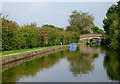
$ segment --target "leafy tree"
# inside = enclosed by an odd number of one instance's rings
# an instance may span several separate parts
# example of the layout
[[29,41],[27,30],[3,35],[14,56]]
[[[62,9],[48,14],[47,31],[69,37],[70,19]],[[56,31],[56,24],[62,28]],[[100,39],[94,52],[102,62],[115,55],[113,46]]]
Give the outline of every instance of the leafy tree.
[[100,29],[96,26],[92,28],[93,33],[98,33],[103,34],[105,32],[101,29]]
[[106,14],[106,17],[108,17],[103,20],[104,26],[103,26],[105,31],[108,35],[111,34],[115,33],[114,32],[114,29],[111,29],[114,27],[110,28],[110,26],[115,23],[112,23],[116,20],[118,20],[118,12],[117,14],[118,10],[118,6],[116,5],[112,5],[108,10]]
[[78,27],[74,25],[71,25],[67,27],[66,30],[67,31],[75,32],[79,32],[79,28]]
[[47,28],[45,27],[50,28],[52,28],[57,29],[63,31],[65,29],[63,28],[55,27],[54,25],[50,25],[46,24],[41,27],[43,28]]
[[37,27],[37,25],[32,23],[28,25],[29,24],[25,25],[24,25],[20,27],[20,26],[16,24],[18,23],[9,20],[5,18],[2,18],[2,46],[3,51],[7,50],[24,49],[29,48],[40,47],[47,46],[60,45],[62,41],[62,44],[68,44],[72,42],[78,42],[79,38],[79,36],[77,32],[78,28],[76,27],[77,30],[74,29],[73,31],[66,31],[62,28],[56,27],[53,25],[44,25],[40,28],[41,27]]
[[120,25],[119,27],[120,14],[119,16],[120,11],[119,13],[120,5],[119,7],[120,2],[120,0],[117,5],[112,5],[108,10],[106,14],[106,18],[103,20],[104,26],[103,26],[106,33],[106,35],[105,39],[102,43],[104,44],[102,45],[108,44],[106,46],[111,48],[112,49],[116,50],[120,50]]
[[69,20],[68,20],[70,24],[70,25],[74,25],[78,27],[80,31],[81,34],[88,33],[92,33],[91,29],[93,25],[93,22],[94,18],[91,14],[90,16],[89,13],[84,13],[80,11],[81,12],[77,12],[77,10],[73,10],[75,11],[72,11],[72,13],[69,17]]
[[17,45],[17,30],[19,26],[14,22],[4,18],[3,16],[2,21],[2,50],[9,50],[16,49]]

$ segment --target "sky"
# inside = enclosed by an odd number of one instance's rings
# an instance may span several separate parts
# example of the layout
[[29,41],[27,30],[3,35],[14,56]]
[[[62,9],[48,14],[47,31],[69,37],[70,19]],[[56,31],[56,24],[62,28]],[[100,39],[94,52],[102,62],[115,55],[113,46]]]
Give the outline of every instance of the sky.
[[38,27],[40,27],[45,24],[49,24],[54,25],[58,27],[66,28],[69,24],[68,19],[69,19],[69,15],[73,13],[71,12],[74,10],[85,12],[89,12],[89,14],[91,14],[95,17],[94,24],[100,28],[103,29],[103,25],[102,23],[108,9],[112,4],[116,4],[116,2],[34,2],[36,1],[32,2],[18,2],[10,1],[12,2],[7,2],[7,0],[3,0],[2,5],[2,13],[5,17],[7,14],[9,19],[15,21],[20,25],[34,23],[36,23]]
[[117,0],[0,0],[3,2],[115,2],[119,0]]

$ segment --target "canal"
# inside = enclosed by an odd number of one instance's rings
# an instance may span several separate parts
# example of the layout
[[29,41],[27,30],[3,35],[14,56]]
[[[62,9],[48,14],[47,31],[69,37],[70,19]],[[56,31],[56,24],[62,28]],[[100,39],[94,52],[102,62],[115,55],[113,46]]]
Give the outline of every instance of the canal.
[[78,46],[75,51],[70,51],[69,49],[65,49],[61,51],[59,51],[44,55],[44,56],[27,61],[13,67],[6,69],[2,71],[2,82],[107,82],[116,81],[120,81],[120,54],[113,51],[107,50],[100,47],[81,46]]

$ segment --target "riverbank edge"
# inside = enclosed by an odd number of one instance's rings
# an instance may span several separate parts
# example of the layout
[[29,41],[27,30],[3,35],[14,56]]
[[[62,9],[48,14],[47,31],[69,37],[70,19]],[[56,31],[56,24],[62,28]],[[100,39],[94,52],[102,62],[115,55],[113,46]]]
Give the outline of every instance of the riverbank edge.
[[[24,59],[38,54],[41,54],[54,51],[63,49],[68,48],[69,48],[69,45],[65,45],[67,46],[62,46],[58,47],[45,50],[41,51],[38,51],[30,53],[24,54],[19,56],[11,57],[4,59],[2,59],[2,65],[15,61],[22,59]],[[82,45],[81,42],[80,44],[76,44],[77,46]]]

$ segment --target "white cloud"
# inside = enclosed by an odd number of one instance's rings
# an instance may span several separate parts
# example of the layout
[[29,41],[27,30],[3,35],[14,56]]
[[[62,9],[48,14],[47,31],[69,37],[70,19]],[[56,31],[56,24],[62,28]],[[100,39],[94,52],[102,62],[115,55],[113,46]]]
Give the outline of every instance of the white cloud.
[[2,0],[2,2],[116,2],[120,0],[118,0]]

